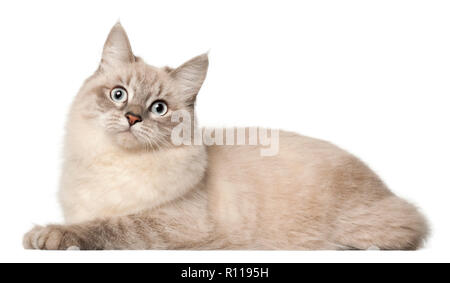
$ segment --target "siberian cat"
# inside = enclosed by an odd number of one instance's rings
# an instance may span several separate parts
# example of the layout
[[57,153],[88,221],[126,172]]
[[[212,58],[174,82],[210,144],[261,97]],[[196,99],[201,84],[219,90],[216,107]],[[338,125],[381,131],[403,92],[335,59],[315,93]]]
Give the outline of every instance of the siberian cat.
[[[37,226],[24,236],[24,247],[28,249],[66,249],[74,247],[91,250],[106,249],[286,249],[290,250],[365,249],[371,248],[408,250],[420,248],[427,234],[427,223],[415,207],[393,194],[373,172],[357,158],[327,142],[286,132],[279,132],[279,148],[277,154],[270,156],[261,156],[261,145],[174,145],[171,139],[172,132],[178,124],[170,117],[182,109],[195,121],[194,108],[196,97],[206,76],[208,65],[208,55],[201,55],[174,69],[153,67],[133,55],[128,38],[119,22],[112,29],[105,44],[99,68],[84,84],[74,100],[69,116],[65,141],[64,162],[59,195],[67,224],[61,225]],[[246,137],[250,136],[250,130],[245,130]]]

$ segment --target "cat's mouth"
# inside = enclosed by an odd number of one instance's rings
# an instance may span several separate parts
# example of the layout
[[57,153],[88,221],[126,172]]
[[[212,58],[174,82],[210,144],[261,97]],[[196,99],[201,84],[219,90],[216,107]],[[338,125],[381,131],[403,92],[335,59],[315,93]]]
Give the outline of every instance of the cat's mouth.
[[128,149],[140,147],[142,146],[141,142],[138,136],[130,129],[126,129],[128,130],[123,130],[115,134],[115,139],[118,144],[123,147]]

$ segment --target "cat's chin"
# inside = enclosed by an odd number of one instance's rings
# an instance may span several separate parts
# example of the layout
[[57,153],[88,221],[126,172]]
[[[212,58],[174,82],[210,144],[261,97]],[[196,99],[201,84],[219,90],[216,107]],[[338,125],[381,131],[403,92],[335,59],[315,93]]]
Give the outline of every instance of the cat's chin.
[[119,146],[130,150],[142,148],[143,146],[135,136],[129,131],[124,131],[126,132],[122,132],[115,134],[115,140],[116,142]]

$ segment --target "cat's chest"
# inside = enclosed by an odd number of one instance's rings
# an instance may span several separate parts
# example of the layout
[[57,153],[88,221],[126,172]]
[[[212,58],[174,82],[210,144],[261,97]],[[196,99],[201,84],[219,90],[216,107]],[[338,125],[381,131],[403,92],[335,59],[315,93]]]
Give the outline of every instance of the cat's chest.
[[77,222],[89,220],[96,218],[130,214],[155,206],[166,200],[171,190],[166,189],[169,185],[168,178],[171,170],[165,170],[164,164],[160,164],[149,158],[127,156],[111,154],[97,156],[91,160],[73,161],[66,162],[61,183],[61,200],[66,218],[70,222]]
[[74,178],[85,179],[91,184],[97,184],[103,187],[102,191],[123,191],[132,188],[139,188],[143,186],[147,188],[151,186],[153,181],[163,173],[159,168],[160,164],[141,158],[125,157],[120,155],[116,156],[112,155],[105,155],[93,159],[87,167],[77,173],[73,174]]

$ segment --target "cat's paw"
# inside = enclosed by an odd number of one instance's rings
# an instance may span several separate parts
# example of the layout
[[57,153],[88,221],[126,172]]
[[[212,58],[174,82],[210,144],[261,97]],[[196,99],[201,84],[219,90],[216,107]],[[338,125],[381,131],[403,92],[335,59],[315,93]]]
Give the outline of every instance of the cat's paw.
[[73,247],[80,247],[80,240],[78,236],[74,233],[70,231],[63,226],[57,225],[50,225],[45,227],[41,226],[36,226],[24,236],[23,241],[23,245],[25,249],[53,250],[66,250]]

